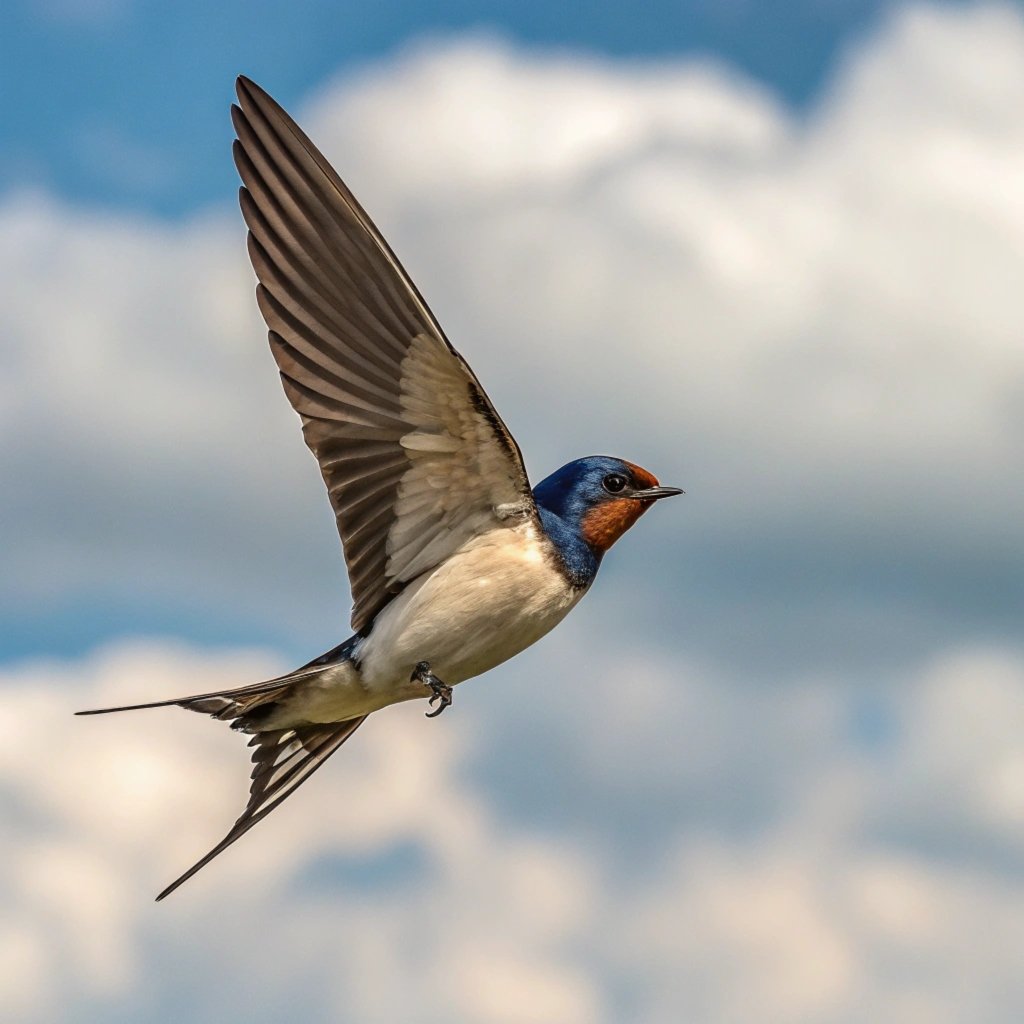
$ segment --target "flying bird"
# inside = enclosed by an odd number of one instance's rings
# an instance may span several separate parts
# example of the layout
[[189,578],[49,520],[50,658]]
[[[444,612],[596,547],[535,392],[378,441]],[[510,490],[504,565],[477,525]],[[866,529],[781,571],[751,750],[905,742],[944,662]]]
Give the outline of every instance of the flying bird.
[[138,705],[78,712],[96,714],[173,705],[214,716],[251,737],[253,770],[248,804],[223,840],[157,896],[163,899],[262,819],[316,771],[373,712],[400,701],[426,697],[435,717],[452,703],[452,687],[513,657],[554,628],[587,592],[609,547],[658,500],[681,493],[630,461],[595,455],[568,463],[531,489],[520,450],[471,368],[451,344],[384,238],[328,162],[287,113],[255,83],[240,76],[232,112],[242,214],[248,228],[248,252],[258,280],[256,294],[287,397],[301,419],[305,441],[318,461],[337,520],[353,595],[352,637],[288,675],[238,688]]

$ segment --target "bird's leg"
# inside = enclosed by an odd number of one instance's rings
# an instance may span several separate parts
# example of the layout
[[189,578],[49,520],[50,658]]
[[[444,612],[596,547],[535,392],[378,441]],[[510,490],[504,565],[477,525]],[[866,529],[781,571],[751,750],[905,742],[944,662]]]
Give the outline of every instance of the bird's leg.
[[432,691],[428,702],[431,706],[440,701],[439,705],[434,711],[426,713],[426,717],[435,717],[452,704],[452,687],[445,683],[432,673],[429,662],[421,661],[415,667],[410,677],[411,681],[420,681]]

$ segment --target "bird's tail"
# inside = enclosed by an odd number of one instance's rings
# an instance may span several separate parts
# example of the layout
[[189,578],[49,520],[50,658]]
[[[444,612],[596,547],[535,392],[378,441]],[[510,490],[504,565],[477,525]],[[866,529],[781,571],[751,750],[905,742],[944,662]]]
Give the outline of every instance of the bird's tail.
[[217,719],[231,721],[232,727],[248,733],[260,730],[260,721],[268,716],[277,701],[286,695],[297,684],[312,679],[326,670],[350,659],[360,638],[356,635],[330,651],[296,670],[281,676],[236,688],[151,702],[78,711],[75,715],[86,716],[173,706],[209,715]]
[[268,712],[279,698],[285,696],[294,683],[318,673],[321,669],[313,671],[303,671],[269,680],[236,688],[214,692],[145,703],[77,711],[75,715],[84,716],[174,706],[209,715],[217,719],[231,721],[234,727],[249,732],[253,723],[249,717],[256,718],[262,717],[258,711]]
[[77,715],[92,715],[169,706],[177,706],[232,722],[232,727],[253,735],[249,745],[253,747],[250,798],[241,815],[221,842],[163,891],[156,899],[161,900],[266,816],[320,767],[333,752],[345,742],[365,719],[365,715],[340,722],[298,725],[291,728],[275,728],[267,721],[281,699],[297,684],[320,674],[349,655],[343,645],[306,666],[285,676],[233,689],[147,703],[80,711]]

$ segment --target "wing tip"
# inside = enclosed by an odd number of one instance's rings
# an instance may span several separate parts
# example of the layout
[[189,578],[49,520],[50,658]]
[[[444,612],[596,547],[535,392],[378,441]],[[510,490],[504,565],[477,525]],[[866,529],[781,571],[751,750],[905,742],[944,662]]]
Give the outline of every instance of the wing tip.
[[235,80],[235,89],[238,99],[243,102],[248,98],[251,93],[262,91],[258,85],[250,78],[244,74],[238,74]]
[[267,91],[246,75],[241,74],[236,77],[235,84],[236,95],[242,106],[243,112],[247,112],[247,107],[265,108],[275,112],[286,113]]

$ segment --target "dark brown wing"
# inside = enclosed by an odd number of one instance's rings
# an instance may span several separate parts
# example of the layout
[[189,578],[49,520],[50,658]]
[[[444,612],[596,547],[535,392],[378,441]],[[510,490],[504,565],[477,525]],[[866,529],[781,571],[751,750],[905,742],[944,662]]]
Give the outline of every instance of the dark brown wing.
[[232,844],[274,809],[312,775],[354,732],[367,716],[363,716],[345,722],[297,727],[293,729],[271,731],[255,734],[250,741],[250,746],[255,746],[252,756],[253,766],[249,803],[223,840],[158,895],[157,901],[162,900]]
[[235,159],[243,184],[240,202],[249,231],[249,253],[259,281],[257,294],[287,396],[301,417],[305,439],[319,462],[341,533],[354,599],[352,626],[364,631],[381,608],[412,579],[440,563],[474,535],[537,514],[520,451],[469,366],[454,349],[383,238],[343,182],[288,114],[255,84],[241,77],[236,84],[240,105],[231,109],[236,130]]

